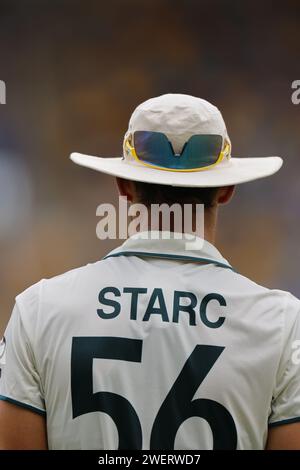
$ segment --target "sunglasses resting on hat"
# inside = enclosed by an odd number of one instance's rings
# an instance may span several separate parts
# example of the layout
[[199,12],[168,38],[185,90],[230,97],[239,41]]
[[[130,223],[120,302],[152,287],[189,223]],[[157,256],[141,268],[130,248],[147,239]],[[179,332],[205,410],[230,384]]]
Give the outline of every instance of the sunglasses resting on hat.
[[180,155],[174,152],[172,144],[164,133],[149,131],[136,131],[133,133],[129,133],[124,142],[124,152],[127,156],[131,155],[135,159],[144,165],[154,168],[172,171],[197,171],[204,170],[213,166],[219,163],[225,158],[229,159],[231,147],[229,142],[220,135],[193,135],[185,142]]

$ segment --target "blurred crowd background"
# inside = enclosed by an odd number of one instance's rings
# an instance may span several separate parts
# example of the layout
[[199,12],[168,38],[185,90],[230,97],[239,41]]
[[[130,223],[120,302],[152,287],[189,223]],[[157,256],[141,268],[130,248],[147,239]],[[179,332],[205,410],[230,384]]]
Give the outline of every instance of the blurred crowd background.
[[119,156],[129,116],[138,103],[150,97],[168,92],[188,93],[205,98],[218,106],[225,117],[235,156],[255,156],[278,155],[285,157],[284,167],[276,176],[238,187],[234,201],[221,212],[218,246],[238,271],[270,287],[284,289],[300,296],[299,268],[300,212],[299,208],[300,192],[299,178],[300,170],[300,106],[293,105],[291,83],[300,77],[300,2],[296,0],[275,1],[157,0],[6,0],[0,0],[0,79],[7,83],[7,104],[0,107],[0,332],[5,326],[17,294],[37,281],[99,259],[120,241],[99,241],[96,237],[96,207],[102,202],[117,201],[113,178],[73,165],[68,156],[74,150],[92,155]]

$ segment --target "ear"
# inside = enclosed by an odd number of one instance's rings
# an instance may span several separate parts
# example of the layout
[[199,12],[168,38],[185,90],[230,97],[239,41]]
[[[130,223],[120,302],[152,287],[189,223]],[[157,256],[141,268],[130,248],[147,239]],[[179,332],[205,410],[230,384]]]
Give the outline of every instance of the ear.
[[132,181],[124,179],[117,177],[116,180],[117,185],[119,193],[122,196],[126,196],[129,202],[132,202],[135,198],[135,193],[136,195],[134,183]]
[[227,186],[219,189],[217,196],[217,203],[220,204],[227,204],[232,198],[235,190],[235,186]]

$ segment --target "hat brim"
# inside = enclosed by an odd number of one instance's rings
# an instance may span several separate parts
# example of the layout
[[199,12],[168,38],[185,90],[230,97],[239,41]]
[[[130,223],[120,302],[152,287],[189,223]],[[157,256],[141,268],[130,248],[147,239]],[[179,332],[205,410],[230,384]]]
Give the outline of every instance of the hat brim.
[[105,158],[76,153],[72,153],[70,157],[73,162],[79,165],[120,178],[148,183],[157,184],[186,187],[215,187],[240,184],[269,176],[277,172],[281,167],[283,162],[281,158],[276,156],[254,158],[231,158],[229,162],[224,165],[220,164],[206,170],[191,172],[175,172],[150,168],[145,166],[125,161],[123,158]]

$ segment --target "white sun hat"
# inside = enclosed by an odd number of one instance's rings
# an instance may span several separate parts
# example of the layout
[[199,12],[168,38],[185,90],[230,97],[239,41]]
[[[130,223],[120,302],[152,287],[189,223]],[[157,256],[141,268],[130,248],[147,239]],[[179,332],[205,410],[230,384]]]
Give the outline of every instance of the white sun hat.
[[79,153],[72,153],[70,159],[79,165],[111,175],[122,178],[142,182],[187,187],[214,187],[238,184],[269,176],[277,172],[282,165],[283,161],[279,156],[233,158],[230,154],[230,141],[222,115],[218,108],[207,101],[193,96],[181,94],[165,94],[145,101],[137,107],[130,118],[128,130],[125,135],[124,142],[138,131],[158,132],[164,134],[170,142],[174,152],[174,158],[180,159],[180,153],[190,138],[195,135],[216,135],[222,137],[223,149],[226,144],[229,150],[221,161],[208,167],[195,170],[187,169],[175,170],[171,168],[161,168],[150,166],[132,156],[131,152],[126,151],[126,145],[123,145],[123,156],[113,158],[92,156]]

